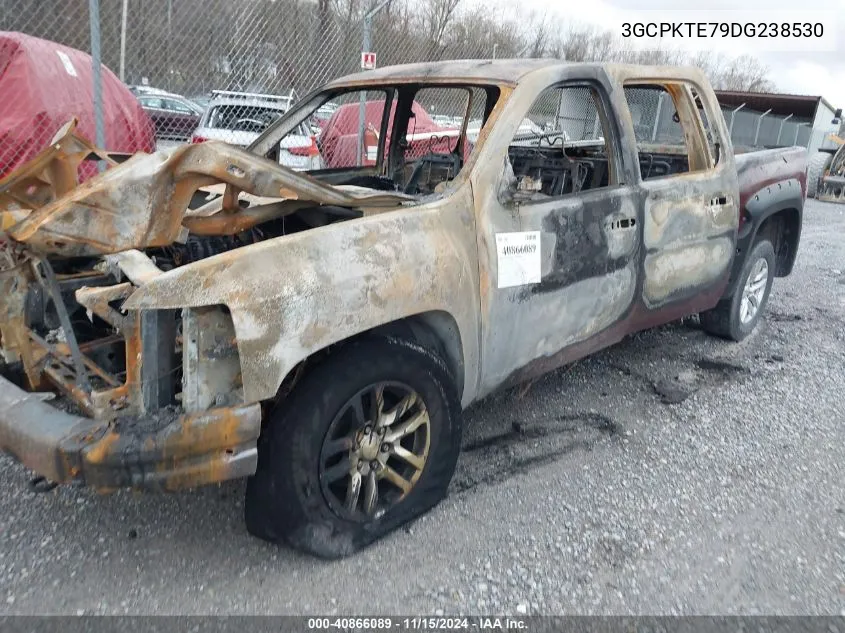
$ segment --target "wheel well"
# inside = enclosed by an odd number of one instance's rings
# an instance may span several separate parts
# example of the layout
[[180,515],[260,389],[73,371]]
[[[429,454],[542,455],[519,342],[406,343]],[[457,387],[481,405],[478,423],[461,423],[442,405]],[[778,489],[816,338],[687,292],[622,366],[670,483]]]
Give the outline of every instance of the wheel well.
[[312,362],[318,361],[339,347],[353,341],[374,336],[391,336],[408,340],[435,352],[443,359],[454,378],[456,389],[460,399],[464,388],[464,363],[462,343],[459,329],[452,315],[444,311],[432,311],[411,316],[381,325],[314,352],[290,370],[281,385],[274,401],[279,402],[287,396]]
[[411,316],[379,326],[357,336],[389,335],[405,338],[431,350],[435,351],[446,363],[455,380],[455,384],[459,396],[463,393],[464,383],[464,364],[462,343],[459,330],[456,322],[452,315],[444,311],[432,311]]
[[773,244],[776,256],[776,268],[775,275],[779,277],[788,275],[791,271],[797,252],[798,243],[800,234],[801,220],[799,212],[795,209],[784,209],[773,214],[764,220],[757,231],[757,239],[766,238]]

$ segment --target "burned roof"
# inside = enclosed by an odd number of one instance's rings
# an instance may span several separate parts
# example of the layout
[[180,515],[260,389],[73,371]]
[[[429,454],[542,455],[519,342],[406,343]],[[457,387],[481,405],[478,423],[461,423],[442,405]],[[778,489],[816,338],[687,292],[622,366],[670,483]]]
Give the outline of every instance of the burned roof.
[[625,81],[629,76],[648,77],[658,80],[685,80],[702,81],[704,76],[698,68],[675,66],[650,66],[600,62],[571,62],[548,59],[482,59],[442,61],[388,66],[375,70],[357,73],[338,78],[327,85],[328,89],[361,85],[374,85],[400,83],[452,82],[486,84],[515,85],[532,73],[554,68],[579,67],[595,71],[604,70],[616,75],[620,81]]
[[337,79],[329,84],[329,86],[362,82],[375,82],[380,81],[391,82],[414,79],[433,80],[441,80],[454,79],[494,83],[515,84],[524,76],[532,71],[552,66],[572,65],[572,63],[554,59],[471,59],[407,64],[388,66],[374,70],[352,74]]

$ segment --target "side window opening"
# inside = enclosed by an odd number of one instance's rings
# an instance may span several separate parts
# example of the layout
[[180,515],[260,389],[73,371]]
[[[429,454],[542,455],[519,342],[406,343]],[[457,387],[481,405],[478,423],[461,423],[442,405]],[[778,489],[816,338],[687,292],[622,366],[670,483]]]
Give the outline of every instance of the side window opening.
[[[389,119],[392,120],[395,107],[395,101],[388,102],[387,92],[381,90],[358,90],[345,93],[335,98],[329,107],[327,103],[313,113],[312,124],[316,128],[315,141],[315,148],[320,158],[320,169],[339,170],[375,167],[379,161],[379,141],[382,131],[386,108],[389,108]],[[295,130],[288,135],[296,135]],[[281,145],[285,148],[285,138]]]
[[412,108],[412,115],[408,120],[406,132],[401,142],[403,168],[402,172],[403,190],[410,194],[427,194],[439,192],[456,177],[470,157],[481,129],[487,95],[483,89],[471,87],[425,87],[415,93]]
[[163,109],[163,104],[161,98],[153,98],[147,97],[140,100],[143,105],[150,108],[157,109]]
[[704,130],[709,151],[709,163],[708,168],[713,168],[721,161],[721,147],[718,138],[717,133],[711,124],[701,97],[695,88],[691,88],[691,93]]
[[508,158],[514,174],[509,188],[518,197],[534,200],[580,193],[617,184],[617,177],[613,162],[611,136],[608,131],[600,94],[594,87],[587,85],[566,85],[546,89],[536,100],[519,126],[508,148]]
[[700,99],[692,87],[679,83],[662,84],[625,85],[624,92],[632,120],[639,158],[639,166],[642,179],[646,180],[710,169],[715,165],[714,157],[718,155],[715,136]]
[[189,108],[185,105],[177,101],[173,100],[166,100],[165,102],[167,109],[178,112],[187,113],[191,112]]

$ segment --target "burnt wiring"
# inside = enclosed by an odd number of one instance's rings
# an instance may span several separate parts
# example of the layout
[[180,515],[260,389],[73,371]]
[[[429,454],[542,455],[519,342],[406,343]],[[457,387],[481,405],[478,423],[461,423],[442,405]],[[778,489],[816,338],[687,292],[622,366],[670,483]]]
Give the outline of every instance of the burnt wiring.
[[538,147],[542,147],[544,143],[546,148],[554,148],[559,146],[566,157],[565,148],[566,139],[563,133],[557,131],[549,134],[538,135]]
[[[457,141],[455,149],[451,147],[451,136],[447,135],[439,135],[433,134],[428,140],[427,153],[434,154],[440,153],[441,154],[451,154],[457,147]],[[436,146],[441,142],[445,142],[447,149],[445,152],[436,150]]]
[[557,196],[567,193],[577,193],[583,190],[594,170],[593,161],[580,159],[569,155],[566,150],[566,140],[562,134],[554,132],[554,139],[548,134],[534,136],[537,144],[523,145],[512,145],[509,152],[511,161],[515,166],[515,175],[528,176],[543,183],[541,192],[546,195]]

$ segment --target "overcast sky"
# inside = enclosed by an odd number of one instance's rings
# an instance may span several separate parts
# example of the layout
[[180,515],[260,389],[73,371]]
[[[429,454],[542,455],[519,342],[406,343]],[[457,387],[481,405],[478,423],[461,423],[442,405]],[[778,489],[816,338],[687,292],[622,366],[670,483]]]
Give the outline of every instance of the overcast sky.
[[[823,96],[835,107],[845,107],[845,0],[815,0],[804,5],[811,11],[820,9],[826,11],[828,17],[835,15],[835,52],[769,51],[761,51],[759,46],[742,47],[732,46],[734,54],[752,53],[770,68],[769,76],[780,92]],[[642,11],[653,10],[719,10],[718,20],[731,16],[724,11],[741,9],[755,20],[766,21],[773,11],[782,10],[809,19],[812,13],[801,13],[802,2],[777,0],[552,0],[521,0],[520,7],[557,17],[563,20],[584,24],[593,24],[619,33],[623,21]],[[643,13],[644,18],[653,19],[661,14]]]

